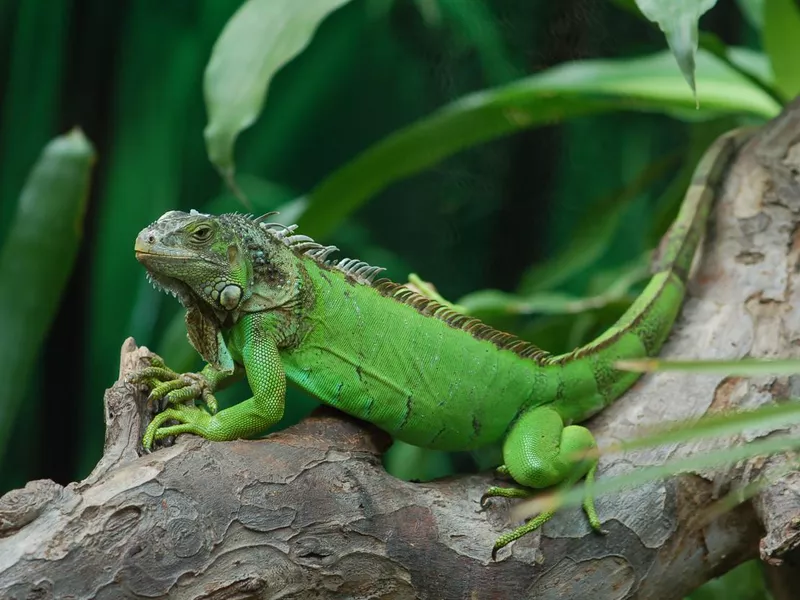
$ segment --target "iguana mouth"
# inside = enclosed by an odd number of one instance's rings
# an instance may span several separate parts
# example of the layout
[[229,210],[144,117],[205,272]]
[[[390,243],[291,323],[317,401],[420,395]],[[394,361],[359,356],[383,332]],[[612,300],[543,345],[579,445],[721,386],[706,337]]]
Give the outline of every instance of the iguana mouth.
[[170,252],[157,252],[135,249],[135,256],[141,263],[143,257],[149,257],[164,258],[172,260],[184,260],[197,259],[196,255],[174,253]]

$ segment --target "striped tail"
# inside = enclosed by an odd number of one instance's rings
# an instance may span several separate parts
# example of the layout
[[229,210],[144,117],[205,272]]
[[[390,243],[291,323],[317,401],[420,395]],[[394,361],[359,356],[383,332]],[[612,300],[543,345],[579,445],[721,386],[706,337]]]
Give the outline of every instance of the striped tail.
[[562,368],[562,379],[568,381],[584,381],[590,377],[594,383],[580,393],[566,396],[582,400],[569,407],[562,406],[565,415],[575,420],[582,420],[614,401],[636,381],[641,374],[621,371],[614,368],[614,363],[621,359],[641,358],[656,355],[667,338],[678,315],[685,295],[686,284],[695,254],[703,236],[711,209],[728,167],[749,134],[747,130],[736,130],[720,136],[706,151],[696,169],[676,219],[662,239],[655,253],[652,278],[642,293],[616,323],[595,340],[567,354],[550,358],[549,364]]

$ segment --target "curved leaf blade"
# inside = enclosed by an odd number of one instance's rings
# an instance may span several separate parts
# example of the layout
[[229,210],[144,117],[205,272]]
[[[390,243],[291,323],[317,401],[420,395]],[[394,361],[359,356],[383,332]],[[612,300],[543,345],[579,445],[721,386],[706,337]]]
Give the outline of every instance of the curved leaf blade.
[[704,80],[704,106],[702,111],[696,111],[694,97],[674,67],[672,56],[667,52],[630,60],[594,60],[569,63],[500,87],[468,95],[442,108],[430,116],[392,134],[367,150],[323,181],[310,193],[308,207],[299,222],[305,234],[324,238],[346,216],[368,199],[393,183],[430,167],[461,150],[512,132],[543,125],[577,116],[617,110],[631,110],[666,113],[692,120],[717,117],[723,114],[747,114],[766,119],[778,114],[781,106],[765,92],[719,59],[701,50],[697,56],[698,71]]
[[0,346],[0,362],[3,366],[5,401],[0,402],[0,461],[18,408],[28,386],[30,373],[59,304],[61,294],[67,283],[83,234],[83,219],[85,215],[91,172],[95,157],[93,147],[79,129],[53,140],[45,147],[30,174],[20,196],[16,214],[0,256],[0,280],[14,283],[0,286],[0,331],[2,335]]
[[208,123],[204,132],[209,159],[230,182],[235,170],[233,154],[236,139],[240,132],[250,126],[260,114],[273,76],[307,46],[321,21],[329,14],[351,0],[247,0],[228,22],[214,46],[204,77],[204,92],[208,115]]

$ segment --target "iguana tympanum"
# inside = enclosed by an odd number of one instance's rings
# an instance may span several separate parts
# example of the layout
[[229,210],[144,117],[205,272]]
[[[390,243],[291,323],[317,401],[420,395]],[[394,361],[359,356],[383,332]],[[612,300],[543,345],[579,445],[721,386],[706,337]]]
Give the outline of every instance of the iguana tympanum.
[[[525,497],[534,489],[592,479],[598,462],[585,454],[596,446],[591,432],[577,423],[600,411],[627,390],[639,376],[613,368],[616,360],[657,354],[680,310],[688,274],[720,180],[742,137],[731,133],[717,139],[701,160],[677,218],[657,249],[652,278],[641,295],[615,325],[590,344],[557,357],[511,335],[496,330],[437,301],[385,279],[372,282],[379,269],[353,259],[327,260],[335,248],[321,245],[287,227],[242,215],[169,211],[137,236],[134,252],[156,286],[174,294],[186,308],[188,338],[207,364],[200,374],[177,374],[159,363],[141,370],[134,379],[151,387],[151,399],[167,404],[148,426],[142,443],[146,449],[163,437],[190,432],[214,441],[246,438],[262,432],[282,419],[287,379],[326,404],[374,424],[402,441],[423,447],[453,451],[502,444],[503,462],[500,471],[522,487],[491,487],[484,496]],[[253,397],[218,413],[213,393],[223,381],[246,374]],[[546,512],[499,538],[493,552],[543,524],[553,513]],[[583,505],[592,528],[602,530],[590,494]]]

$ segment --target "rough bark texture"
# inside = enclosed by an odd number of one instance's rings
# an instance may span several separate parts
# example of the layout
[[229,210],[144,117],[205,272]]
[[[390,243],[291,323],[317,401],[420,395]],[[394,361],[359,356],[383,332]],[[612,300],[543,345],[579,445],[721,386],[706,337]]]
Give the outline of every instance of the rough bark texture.
[[[396,480],[383,471],[379,456],[389,440],[380,432],[328,410],[266,440],[210,443],[188,435],[174,446],[141,457],[139,443],[144,412],[141,390],[119,381],[106,394],[107,437],[104,457],[85,481],[64,487],[40,480],[0,498],[0,598],[446,598],[676,599],[744,560],[760,556],[770,563],[770,579],[784,592],[794,570],[792,558],[799,537],[800,477],[787,474],[752,501],[711,520],[698,518],[713,499],[794,457],[781,456],[747,462],[722,471],[686,475],[598,499],[598,510],[609,536],[592,534],[579,510],[564,510],[541,530],[501,551],[495,564],[489,557],[493,541],[509,524],[509,502],[496,500],[488,511],[478,512],[478,499],[494,478],[487,473],[416,485]],[[800,327],[800,108],[797,102],[750,141],[729,173],[688,302],[663,355],[675,357],[797,357]],[[751,407],[799,396],[797,379],[773,377],[754,380],[668,373],[645,377],[633,390],[590,423],[602,444],[643,434],[642,429],[733,407]],[[728,440],[675,446],[603,459],[599,477],[732,443]],[[149,353],[128,340],[123,347],[120,376],[144,364]],[[744,431],[737,441],[745,441],[784,432]]]

